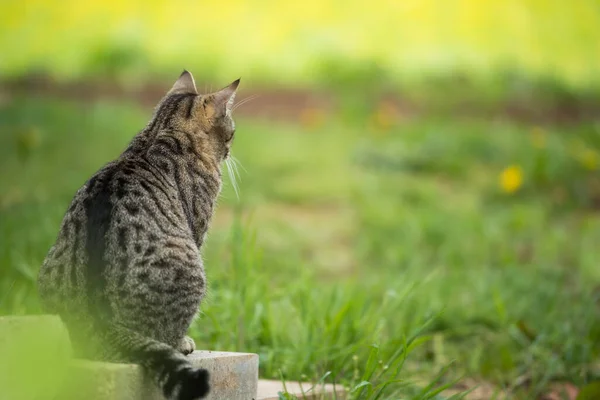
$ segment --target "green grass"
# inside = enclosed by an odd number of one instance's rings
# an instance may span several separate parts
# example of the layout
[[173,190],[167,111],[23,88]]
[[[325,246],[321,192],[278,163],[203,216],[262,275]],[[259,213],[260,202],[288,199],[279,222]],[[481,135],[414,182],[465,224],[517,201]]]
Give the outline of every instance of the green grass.
[[[204,255],[211,290],[191,331],[200,348],[260,353],[262,378],[319,380],[330,371],[325,381],[361,387],[354,392],[355,398],[375,398],[382,384],[394,379],[397,366],[402,382],[389,385],[381,398],[419,398],[419,391],[433,392],[435,388],[463,374],[511,391],[517,398],[530,399],[545,390],[551,380],[571,380],[580,386],[597,378],[600,331],[597,287],[600,282],[597,249],[600,238],[600,217],[593,207],[598,197],[598,166],[590,162],[600,148],[600,128],[594,124],[548,127],[532,139],[532,127],[512,122],[462,118],[447,114],[407,118],[387,129],[372,127],[367,113],[342,112],[311,128],[267,121],[239,120],[234,153],[243,165],[239,201],[227,182]],[[151,113],[131,104],[97,102],[84,106],[52,99],[15,98],[0,108],[0,311],[14,315],[39,311],[34,287],[37,270],[55,237],[61,219],[74,192],[101,165],[118,154]],[[509,195],[498,186],[499,174],[510,164],[523,168],[523,187]],[[407,340],[417,338],[407,352]],[[449,371],[441,369],[454,360]]]

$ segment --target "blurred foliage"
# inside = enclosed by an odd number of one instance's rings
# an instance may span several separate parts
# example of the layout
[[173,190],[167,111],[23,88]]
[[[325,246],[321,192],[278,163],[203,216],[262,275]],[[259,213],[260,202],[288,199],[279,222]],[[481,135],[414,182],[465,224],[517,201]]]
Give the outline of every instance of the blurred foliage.
[[388,86],[408,78],[459,73],[471,80],[486,79],[501,73],[516,73],[532,80],[541,78],[583,88],[598,84],[600,70],[600,3],[595,0],[575,0],[568,4],[555,0],[506,0],[499,2],[471,0],[376,0],[371,2],[330,0],[296,2],[235,0],[224,2],[202,2],[186,0],[162,1],[92,1],[4,0],[0,20],[0,75],[15,76],[23,73],[44,72],[61,79],[104,75],[135,83],[154,75],[173,76],[172,70],[185,67],[196,72],[200,80],[230,80],[232,76],[243,76],[250,81],[274,84],[302,85],[315,82],[355,84],[364,81]]
[[61,384],[69,374],[68,363],[71,353],[67,331],[58,318],[47,316],[43,317],[0,317],[0,353],[2,357],[0,364],[0,398],[25,400],[58,398],[57,394],[61,388]]

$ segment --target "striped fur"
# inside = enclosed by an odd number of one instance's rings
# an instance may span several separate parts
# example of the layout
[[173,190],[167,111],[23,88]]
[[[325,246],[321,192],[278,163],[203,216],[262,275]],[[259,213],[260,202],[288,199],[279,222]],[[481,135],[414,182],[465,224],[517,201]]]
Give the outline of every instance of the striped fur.
[[41,268],[38,280],[40,296],[44,308],[49,312],[59,314],[68,327],[75,351],[81,357],[105,361],[138,363],[152,376],[168,398],[184,400],[202,398],[209,390],[207,371],[194,368],[184,355],[194,351],[194,343],[186,334],[206,291],[205,275],[200,253],[221,187],[221,163],[228,157],[235,130],[230,109],[239,80],[220,91],[206,95],[198,95],[191,75],[185,70],[169,93],[159,103],[152,119],[117,159],[105,165],[78,190],[62,222],[59,233]]

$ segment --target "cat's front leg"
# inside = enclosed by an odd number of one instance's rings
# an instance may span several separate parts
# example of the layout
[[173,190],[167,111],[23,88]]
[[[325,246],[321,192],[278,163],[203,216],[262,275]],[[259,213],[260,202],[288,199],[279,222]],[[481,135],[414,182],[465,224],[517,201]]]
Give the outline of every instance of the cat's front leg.
[[177,350],[184,354],[185,355],[191,354],[196,348],[194,340],[190,337],[189,336],[185,336],[180,342],[178,346],[177,345]]

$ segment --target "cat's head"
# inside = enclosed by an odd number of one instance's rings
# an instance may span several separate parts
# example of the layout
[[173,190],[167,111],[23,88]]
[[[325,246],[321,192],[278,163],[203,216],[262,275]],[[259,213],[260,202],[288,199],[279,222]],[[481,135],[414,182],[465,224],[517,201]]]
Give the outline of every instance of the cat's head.
[[199,94],[196,88],[193,75],[185,69],[173,86],[159,104],[156,111],[155,121],[160,124],[159,129],[170,129],[182,131],[192,134],[204,144],[203,148],[214,153],[215,158],[219,161],[225,160],[229,155],[235,132],[235,124],[232,117],[232,109],[237,88],[239,84],[239,79],[219,91],[207,94]]

